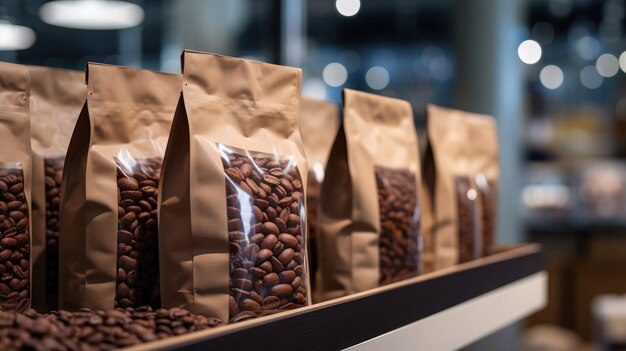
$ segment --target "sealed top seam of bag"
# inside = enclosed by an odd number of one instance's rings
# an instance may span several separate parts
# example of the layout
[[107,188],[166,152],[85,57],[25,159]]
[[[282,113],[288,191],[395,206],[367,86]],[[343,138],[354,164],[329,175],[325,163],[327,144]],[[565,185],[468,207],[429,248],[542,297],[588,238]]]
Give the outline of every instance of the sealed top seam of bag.
[[255,105],[264,105],[284,108],[290,106],[294,108],[299,106],[301,75],[301,69],[248,60],[244,60],[211,54],[202,53],[186,50],[183,56],[184,71],[183,76],[183,93],[200,96],[206,99],[217,98],[223,98],[232,103],[254,101]]
[[[131,68],[89,63],[87,67],[88,106],[91,123],[91,144],[125,144],[130,143],[134,140],[152,140],[154,135],[167,136],[180,92],[180,75]],[[159,87],[146,88],[157,84]]]
[[[30,81],[29,74],[25,67],[25,66],[7,63],[2,62],[0,66],[0,111],[7,112],[13,112],[28,113],[29,109]],[[4,117],[0,115],[0,119],[4,119]]]

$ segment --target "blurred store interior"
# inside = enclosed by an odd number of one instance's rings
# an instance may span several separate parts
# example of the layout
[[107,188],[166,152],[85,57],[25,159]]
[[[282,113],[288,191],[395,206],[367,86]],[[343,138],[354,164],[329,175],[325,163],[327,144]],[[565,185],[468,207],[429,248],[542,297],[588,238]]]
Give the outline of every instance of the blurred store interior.
[[605,337],[626,346],[626,328],[605,331],[602,321],[607,318],[620,325],[626,317],[626,277],[626,0],[266,0],[133,0],[134,10],[109,18],[100,14],[90,0],[82,2],[71,23],[59,23],[53,8],[45,11],[44,0],[0,0],[0,60],[82,70],[87,61],[93,61],[174,72],[180,71],[180,51],[185,48],[303,67],[303,95],[339,102],[343,86],[406,99],[412,104],[419,132],[423,135],[427,102],[496,116],[499,125],[501,176],[498,234],[500,243],[537,242],[544,244],[550,277],[549,306],[525,321],[484,339],[467,349],[511,349],[512,341],[527,350],[598,350]]

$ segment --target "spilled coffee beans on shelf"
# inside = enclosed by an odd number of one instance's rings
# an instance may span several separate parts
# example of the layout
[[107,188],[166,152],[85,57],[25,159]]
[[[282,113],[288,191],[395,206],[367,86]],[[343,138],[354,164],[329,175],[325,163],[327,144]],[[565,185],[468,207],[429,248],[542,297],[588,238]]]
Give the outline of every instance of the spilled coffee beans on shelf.
[[105,311],[82,308],[74,312],[62,310],[40,315],[35,310],[29,309],[22,313],[0,311],[0,349],[7,351],[28,350],[113,350],[216,327],[223,324],[220,320],[192,314],[188,311],[179,308],[154,310],[146,305],[136,308],[130,308]]
[[19,169],[6,169],[0,169],[0,291],[0,310],[23,310],[29,305],[30,291],[30,270],[29,263],[30,251],[29,236],[28,207],[24,191],[24,181],[23,172]]
[[157,212],[158,186],[162,160],[155,158],[138,161],[134,167],[130,168],[118,162],[117,178],[119,206],[118,211],[119,222],[118,229],[118,256],[116,298],[116,307],[134,307],[148,304],[159,305],[158,286],[158,232]]
[[226,180],[227,207],[230,255],[230,316],[234,318],[240,311],[254,311],[278,309],[290,309],[307,304],[304,276],[303,223],[301,214],[304,209],[302,180],[294,163],[287,159],[278,161],[270,154],[262,155],[257,152],[253,158],[237,153],[227,153],[222,158]]
[[379,239],[380,273],[379,283],[382,285],[397,281],[415,274],[418,270],[419,254],[419,219],[415,217],[419,215],[419,211],[415,175],[409,171],[375,167],[380,212],[381,234]]

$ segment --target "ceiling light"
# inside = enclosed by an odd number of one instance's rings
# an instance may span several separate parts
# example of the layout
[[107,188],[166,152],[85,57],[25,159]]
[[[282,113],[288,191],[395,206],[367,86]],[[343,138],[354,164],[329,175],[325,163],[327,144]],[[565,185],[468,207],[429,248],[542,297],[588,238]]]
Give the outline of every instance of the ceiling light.
[[56,0],[44,4],[40,9],[39,14],[42,20],[46,23],[57,26],[71,28],[82,29],[105,30],[121,29],[133,27],[138,25],[144,20],[144,10],[139,6],[130,2],[114,0]]
[[36,36],[33,30],[27,27],[15,25],[7,22],[2,22],[0,25],[0,50],[8,51],[19,50],[23,50],[31,47],[35,43]]

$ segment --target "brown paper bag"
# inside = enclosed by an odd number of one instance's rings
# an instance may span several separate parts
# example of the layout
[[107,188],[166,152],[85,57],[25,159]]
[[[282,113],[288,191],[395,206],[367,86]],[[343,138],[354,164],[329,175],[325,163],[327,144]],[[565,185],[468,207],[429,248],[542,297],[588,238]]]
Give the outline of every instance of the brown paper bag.
[[0,150],[0,277],[0,310],[23,310],[30,306],[31,281],[30,222],[31,216],[29,206],[31,199],[31,155],[29,101],[29,74],[25,66],[0,62],[0,139],[2,143]]
[[88,99],[81,112],[69,146],[65,164],[61,198],[60,277],[60,309],[75,309],[83,307],[97,309],[111,309],[115,307],[131,307],[149,304],[158,307],[158,267],[157,202],[161,163],[181,86],[181,76],[137,69],[89,63],[87,67]]
[[299,128],[308,162],[309,171],[307,189],[307,199],[308,251],[310,276],[314,278],[317,267],[316,232],[319,192],[323,180],[327,160],[335,137],[339,127],[339,111],[336,104],[318,100],[302,98],[300,111]]
[[494,241],[496,190],[498,178],[498,147],[495,120],[489,116],[481,115],[429,105],[427,109],[428,115],[428,146],[424,165],[425,179],[427,181],[433,214],[433,220],[428,232],[432,237],[432,247],[435,258],[434,269],[440,269],[459,263],[468,261],[489,253]]
[[322,301],[377,287],[418,273],[420,268],[420,209],[419,202],[420,166],[417,137],[410,103],[401,100],[344,89],[344,122],[338,133],[328,161],[325,180],[321,188],[318,249],[319,253],[319,265],[316,280],[316,299]]
[[178,106],[164,162],[160,202],[160,229],[162,300],[164,307],[183,306],[195,313],[217,317],[223,320],[233,317],[237,320],[248,314],[289,309],[308,304],[309,297],[306,264],[304,186],[307,180],[307,165],[298,129],[298,121],[301,75],[298,69],[186,50],[183,54],[183,97]]
[[33,155],[32,245],[32,271],[33,283],[32,306],[40,312],[58,309],[58,253],[60,188],[64,161],[71,136],[79,114],[87,96],[84,74],[83,72],[32,66],[28,66],[31,84],[30,91],[31,138]]

